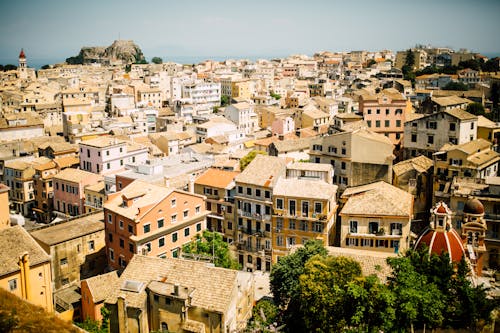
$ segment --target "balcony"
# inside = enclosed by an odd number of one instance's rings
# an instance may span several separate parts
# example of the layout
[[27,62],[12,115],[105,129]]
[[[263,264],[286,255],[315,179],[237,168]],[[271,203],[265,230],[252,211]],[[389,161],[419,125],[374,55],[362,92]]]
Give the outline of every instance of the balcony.
[[241,216],[255,219],[261,221],[270,221],[271,219],[271,215],[253,213],[241,210],[240,208],[238,211],[238,215]]
[[242,251],[256,253],[260,252],[261,253],[269,257],[272,253],[272,249],[271,248],[265,249],[267,248],[263,245],[259,246],[260,247],[254,246],[250,246],[245,242],[247,241],[243,241],[236,244],[237,250]]
[[271,237],[270,232],[265,231],[261,229],[260,230],[254,229],[250,229],[243,226],[238,226],[238,231],[239,231],[245,234],[254,236],[259,237]]

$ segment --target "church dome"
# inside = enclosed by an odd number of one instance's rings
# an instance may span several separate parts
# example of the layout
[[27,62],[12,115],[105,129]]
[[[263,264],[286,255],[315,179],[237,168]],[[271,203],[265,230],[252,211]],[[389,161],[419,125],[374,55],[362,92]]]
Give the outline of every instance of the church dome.
[[472,199],[467,200],[464,206],[463,211],[465,214],[473,214],[477,215],[484,214],[484,207],[483,205],[479,200],[475,198],[470,198]]
[[448,253],[451,261],[456,263],[460,261],[465,254],[465,250],[461,238],[456,231],[452,228],[448,230],[434,230],[429,227],[427,227],[418,238],[415,244],[415,249],[419,249],[425,245],[429,248],[429,254],[435,254],[440,255],[444,252]]

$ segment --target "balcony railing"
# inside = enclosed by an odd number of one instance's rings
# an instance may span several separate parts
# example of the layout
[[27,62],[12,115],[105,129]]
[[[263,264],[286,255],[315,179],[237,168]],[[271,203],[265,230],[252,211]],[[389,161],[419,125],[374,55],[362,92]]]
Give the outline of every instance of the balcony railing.
[[252,235],[259,237],[270,237],[270,232],[262,230],[262,229],[250,229],[243,226],[238,226],[238,230],[243,233],[245,234]]
[[270,215],[254,213],[249,212],[239,209],[238,211],[238,215],[251,218],[262,221],[269,221],[271,220],[271,216]]

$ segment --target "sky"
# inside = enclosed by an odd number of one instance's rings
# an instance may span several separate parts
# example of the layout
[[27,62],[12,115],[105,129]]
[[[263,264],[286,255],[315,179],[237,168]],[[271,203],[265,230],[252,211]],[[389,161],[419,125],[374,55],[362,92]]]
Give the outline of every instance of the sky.
[[139,45],[147,59],[158,56],[166,60],[182,57],[193,57],[246,58],[284,56],[292,54],[311,54],[320,51],[380,50],[384,49],[403,50],[418,44],[451,47],[455,49],[464,48],[477,52],[500,54],[500,0],[376,0],[252,0],[248,1],[230,0],[91,0],[79,1],[57,0],[18,0],[14,1],[3,1],[0,12],[0,63],[16,63],[20,49],[24,48],[28,62],[63,61],[68,57],[77,55],[82,46],[109,46],[115,39],[131,39]]

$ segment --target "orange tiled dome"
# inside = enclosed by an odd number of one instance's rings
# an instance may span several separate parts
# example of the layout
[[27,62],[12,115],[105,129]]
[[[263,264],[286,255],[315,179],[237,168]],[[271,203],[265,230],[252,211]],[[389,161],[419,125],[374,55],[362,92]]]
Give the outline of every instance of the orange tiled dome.
[[472,214],[479,215],[484,213],[484,207],[482,203],[477,199],[475,198],[470,198],[472,199],[467,200],[462,211],[467,214]]
[[465,254],[465,250],[461,239],[457,232],[452,228],[448,230],[434,230],[428,227],[422,233],[417,240],[415,244],[415,249],[421,248],[425,243],[429,248],[429,253],[440,255],[444,252],[448,253],[452,262],[459,262]]

